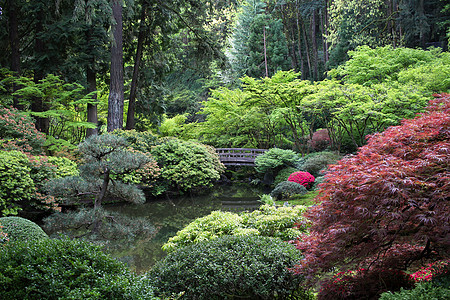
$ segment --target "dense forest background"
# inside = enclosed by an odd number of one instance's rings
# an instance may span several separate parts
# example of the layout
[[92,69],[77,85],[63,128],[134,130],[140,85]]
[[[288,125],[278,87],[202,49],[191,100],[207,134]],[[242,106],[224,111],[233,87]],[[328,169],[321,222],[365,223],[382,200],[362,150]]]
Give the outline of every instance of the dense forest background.
[[[349,52],[363,45],[373,48],[384,46],[427,49],[432,46],[447,51],[448,47],[450,8],[446,0],[279,0],[176,0],[170,1],[147,0],[1,0],[0,35],[0,83],[1,102],[27,112],[36,118],[36,127],[56,143],[78,144],[87,135],[120,128],[158,131],[175,136],[177,126],[206,121],[207,111],[199,114],[214,91],[221,88],[242,89],[241,78],[248,76],[244,88],[252,85],[248,78],[260,79],[273,77],[277,71],[294,70],[295,78],[315,82],[331,77],[328,71],[339,67],[349,60]],[[160,128],[166,119],[172,122]],[[263,147],[263,143],[253,145]]]

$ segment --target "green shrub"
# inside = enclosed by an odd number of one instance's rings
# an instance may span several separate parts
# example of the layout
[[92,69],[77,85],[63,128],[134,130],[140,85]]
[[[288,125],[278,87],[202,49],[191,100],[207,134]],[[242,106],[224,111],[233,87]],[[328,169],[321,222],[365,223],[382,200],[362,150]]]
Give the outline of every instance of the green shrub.
[[302,195],[307,193],[307,188],[302,185],[295,182],[285,181],[280,183],[272,190],[271,195],[273,197],[279,199],[287,199],[294,195]]
[[185,292],[181,299],[309,299],[310,295],[300,287],[303,278],[294,275],[288,270],[301,259],[301,254],[293,245],[282,242],[278,239],[267,237],[243,236],[227,236],[188,246],[171,253],[164,259],[155,265],[148,275],[156,279],[154,283],[157,295]]
[[[247,236],[262,236],[277,237],[284,241],[287,241],[295,238],[302,232],[306,231],[307,225],[302,216],[302,214],[307,208],[302,206],[288,207],[275,207],[267,204],[261,206],[259,209],[252,212],[245,212],[238,214],[229,212],[215,211],[204,217],[198,218],[177,233],[177,235],[169,239],[167,243],[162,246],[165,251],[173,251],[192,244],[226,235]],[[293,228],[296,224],[303,223],[305,225]]]
[[450,299],[450,287],[438,286],[435,285],[431,282],[423,282],[418,284],[412,289],[405,289],[401,288],[401,290],[397,292],[393,293],[389,291],[381,294],[380,300],[431,300],[429,299],[438,300],[445,300]]
[[143,153],[150,152],[153,146],[160,144],[156,135],[154,135],[149,131],[140,132],[135,130],[117,130],[113,132],[113,134],[125,138],[130,145],[130,147]]
[[[168,242],[163,245],[162,249],[166,251],[173,251],[192,244],[226,235],[233,235],[233,232],[242,226],[242,217],[235,213],[218,211],[212,211],[209,215],[196,219],[180,231],[173,237],[168,240]],[[257,232],[249,232],[249,234],[259,235]]]
[[290,175],[295,172],[300,170],[296,169],[298,168],[291,167],[287,167],[278,172],[273,183],[274,187],[275,186],[284,181],[287,181]]
[[7,243],[3,249],[0,258],[0,299],[154,299],[151,286],[147,279],[131,274],[123,264],[103,253],[99,247],[78,241],[66,240],[44,239],[33,243],[23,242]]
[[318,153],[313,153],[305,157],[302,162],[297,167],[302,170],[306,171],[313,175],[314,177],[318,177],[322,175],[321,171],[326,169],[328,165],[336,163],[341,157],[340,155],[334,152],[316,152]]
[[272,172],[272,174],[277,174],[281,169],[285,167],[292,166],[298,161],[299,157],[295,152],[291,150],[287,150],[276,148],[272,148],[267,151],[263,154],[256,157],[255,162],[255,168],[257,172],[261,173]]
[[0,222],[3,226],[3,230],[7,235],[10,241],[33,241],[41,239],[48,238],[48,236],[39,225],[29,220],[19,217],[0,217]]
[[160,145],[153,147],[151,153],[156,160],[161,168],[161,178],[166,182],[162,183],[173,190],[185,191],[212,186],[213,182],[219,179],[221,174],[225,170],[216,153],[214,148],[195,142],[188,142],[174,138],[168,140]]
[[8,234],[3,231],[3,227],[0,222],[0,246],[1,246],[7,242],[9,241]]
[[32,200],[35,190],[35,186],[31,177],[30,176],[30,171],[28,159],[26,155],[18,151],[0,151],[0,215],[6,216],[7,215],[15,215],[20,209],[19,202]]
[[59,157],[49,156],[48,158],[48,162],[56,167],[54,173],[55,171],[55,177],[57,178],[71,176],[75,176],[79,175],[79,173],[76,162],[73,161],[65,157]]
[[[300,233],[307,231],[307,224],[302,215],[306,210],[306,207],[302,206],[286,207],[277,207],[269,205],[262,205],[259,209],[249,213],[241,213],[242,221],[245,228],[253,228],[258,230],[260,236],[277,237],[284,241],[291,240],[299,236]],[[304,225],[294,228],[295,224],[300,224],[301,223]]]

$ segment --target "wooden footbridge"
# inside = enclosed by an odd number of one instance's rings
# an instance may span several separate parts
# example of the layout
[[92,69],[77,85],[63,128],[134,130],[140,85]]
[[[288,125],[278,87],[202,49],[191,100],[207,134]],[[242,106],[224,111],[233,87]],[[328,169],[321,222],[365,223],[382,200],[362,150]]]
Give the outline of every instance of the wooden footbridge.
[[263,154],[267,149],[263,149],[239,148],[216,148],[216,152],[218,153],[220,160],[225,166],[254,166],[255,158],[259,155]]

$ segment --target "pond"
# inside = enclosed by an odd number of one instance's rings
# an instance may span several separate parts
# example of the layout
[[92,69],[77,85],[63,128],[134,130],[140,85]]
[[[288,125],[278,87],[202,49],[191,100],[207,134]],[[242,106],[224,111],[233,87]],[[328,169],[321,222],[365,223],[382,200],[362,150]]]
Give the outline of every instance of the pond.
[[138,273],[148,271],[155,263],[163,258],[167,254],[160,248],[167,240],[195,219],[207,215],[213,210],[236,211],[253,210],[260,206],[259,197],[265,192],[260,188],[248,185],[224,185],[216,186],[209,194],[198,196],[185,196],[172,199],[153,201],[149,201],[142,205],[123,204],[110,206],[106,207],[107,210],[121,213],[130,217],[145,217],[158,229],[154,236],[141,238],[134,241],[131,245],[127,245],[111,251],[113,256],[126,263],[130,269]]

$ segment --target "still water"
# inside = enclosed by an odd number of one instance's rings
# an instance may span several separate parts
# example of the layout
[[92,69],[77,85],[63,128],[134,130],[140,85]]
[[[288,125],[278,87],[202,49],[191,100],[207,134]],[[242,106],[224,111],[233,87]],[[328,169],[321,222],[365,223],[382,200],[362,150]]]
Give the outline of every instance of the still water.
[[146,203],[142,205],[125,204],[106,207],[107,210],[118,212],[130,217],[143,217],[148,219],[157,229],[156,234],[149,237],[143,237],[136,240],[131,244],[112,251],[112,255],[124,262],[128,265],[130,269],[140,273],[147,271],[158,261],[162,259],[167,253],[160,249],[167,240],[195,219],[207,215],[213,210],[234,211],[254,210],[262,204],[257,201],[264,192],[260,189],[256,187],[247,185],[225,185],[221,186],[216,186],[209,194],[198,196],[186,196],[163,200],[154,201],[150,200]]

